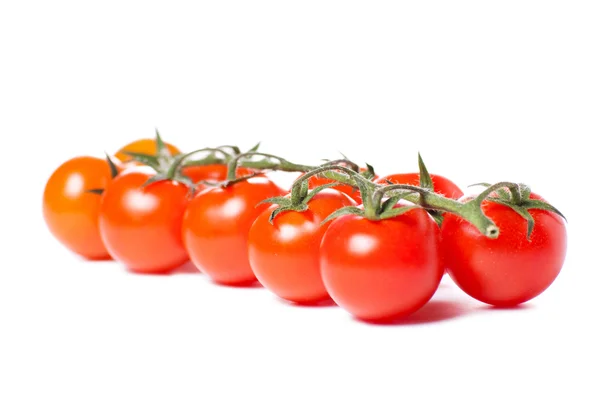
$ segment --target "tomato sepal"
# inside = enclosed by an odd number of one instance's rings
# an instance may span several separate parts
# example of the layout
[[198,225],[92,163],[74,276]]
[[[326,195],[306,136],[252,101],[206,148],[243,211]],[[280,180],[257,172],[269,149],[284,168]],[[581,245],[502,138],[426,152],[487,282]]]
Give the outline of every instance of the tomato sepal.
[[419,177],[419,183],[421,187],[434,191],[434,186],[433,181],[429,172],[428,171],[422,158],[420,152],[418,154]]
[[527,221],[527,240],[531,241],[531,235],[535,226],[535,220],[528,210],[535,209],[540,209],[554,213],[566,220],[566,217],[555,207],[544,200],[538,199],[531,199],[531,190],[528,185],[509,182],[500,182],[493,185],[486,183],[481,183],[470,186],[483,186],[487,188],[473,200],[480,205],[485,200],[506,206],[510,208]]
[[151,167],[155,170],[159,169],[160,163],[158,157],[156,156],[143,153],[123,150],[122,153],[132,158],[132,160]]
[[351,215],[364,216],[364,210],[356,206],[347,206],[337,210],[326,217],[320,224],[323,225],[330,221],[346,215]]
[[[109,155],[105,152],[107,164],[108,164],[110,171],[110,177],[111,181],[113,179],[119,174],[119,170],[117,165],[116,164]],[[86,192],[98,195],[102,195],[103,194],[105,189],[101,188],[95,188],[87,190],[86,191]]]
[[294,186],[291,193],[287,196],[279,196],[266,199],[257,204],[257,207],[266,203],[278,205],[271,213],[269,217],[269,222],[273,224],[275,218],[282,212],[287,211],[306,212],[309,208],[308,203],[319,193],[324,190],[336,186],[338,182],[319,186],[309,191],[308,188],[308,181],[305,180],[299,185]]

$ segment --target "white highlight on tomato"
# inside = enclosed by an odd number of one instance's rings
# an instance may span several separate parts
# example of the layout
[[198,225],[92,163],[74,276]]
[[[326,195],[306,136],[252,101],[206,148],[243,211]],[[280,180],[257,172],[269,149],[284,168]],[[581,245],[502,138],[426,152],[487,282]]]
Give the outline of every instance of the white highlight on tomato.
[[247,179],[247,182],[253,184],[267,184],[269,183],[269,179],[265,177],[257,176],[255,177],[254,177]]
[[284,241],[289,241],[293,239],[301,233],[311,230],[313,229],[310,229],[314,224],[306,220],[301,226],[297,226],[290,224],[284,224],[278,227],[277,234],[280,239]]
[[64,193],[66,197],[77,198],[84,189],[84,180],[82,175],[78,173],[69,176],[65,186]]
[[234,217],[240,214],[245,208],[245,204],[243,200],[239,198],[234,197],[226,201],[223,206],[222,211],[222,215],[228,217]]
[[377,241],[372,237],[368,235],[362,234],[354,234],[349,240],[349,246],[352,252],[358,255],[362,255],[371,252],[377,245]]
[[153,210],[157,207],[159,201],[155,196],[151,195],[138,191],[130,191],[126,193],[124,200],[127,204],[132,204],[134,209],[144,212],[149,212]]

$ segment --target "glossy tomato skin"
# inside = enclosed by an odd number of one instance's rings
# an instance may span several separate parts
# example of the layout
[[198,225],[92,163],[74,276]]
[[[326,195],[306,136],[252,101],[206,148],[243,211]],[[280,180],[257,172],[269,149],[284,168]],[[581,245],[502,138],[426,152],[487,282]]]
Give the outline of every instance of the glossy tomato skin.
[[250,230],[248,247],[250,264],[260,283],[281,298],[296,303],[316,303],[330,298],[321,278],[319,255],[319,250],[322,237],[331,222],[321,225],[324,219],[339,208],[357,204],[344,193],[331,189],[325,189],[308,202],[308,210],[303,212],[285,211],[279,214],[271,225],[269,218],[275,206],[269,208],[259,215]]
[[191,260],[198,269],[205,273],[213,280],[221,284],[236,285],[241,285],[255,282],[256,278],[250,266],[248,258],[248,236],[251,225],[260,213],[270,206],[266,204],[257,205],[263,200],[272,197],[284,195],[284,191],[265,177],[255,177],[224,188],[220,187],[210,188],[199,193],[189,204],[184,216],[182,232],[183,240]]
[[[351,198],[358,204],[362,204],[362,200],[360,191],[356,188],[351,186],[339,183],[341,184],[332,188],[348,195]],[[321,176],[316,175],[308,178],[309,185],[309,189],[313,189],[313,188],[327,184],[334,183],[336,180],[326,178]],[[366,171],[365,167],[360,169],[361,173],[362,172]],[[375,180],[379,177],[377,175],[372,179]]]
[[[132,158],[128,155],[123,152],[127,152],[125,151],[139,153],[150,155],[156,155],[156,143],[155,139],[144,138],[142,139],[136,140],[127,144],[117,151],[114,156],[122,162],[131,162]],[[182,152],[175,146],[169,143],[165,143],[165,145],[172,155],[176,155]],[[134,162],[133,164],[138,164]]]
[[423,209],[415,209],[393,218],[376,221],[371,221],[361,216],[349,215],[340,217],[333,222],[325,233],[321,245],[321,269],[325,286],[335,302],[357,318],[368,321],[386,321],[406,316],[423,306],[433,296],[444,273],[439,254],[439,229],[430,216]]
[[87,191],[91,189],[104,189],[111,179],[111,171],[106,160],[93,157],[84,156],[74,158],[65,162],[54,171],[46,184],[43,196],[43,215],[48,228],[55,238],[71,251],[89,259],[109,259],[110,257],[101,239],[98,224],[101,196]]
[[[547,289],[560,273],[566,256],[567,238],[564,220],[559,216],[548,211],[533,209],[529,210],[535,221],[535,225],[529,242],[527,238],[527,222],[509,207],[488,201],[484,201],[482,207],[485,214],[496,223],[500,230],[499,238],[489,239],[481,234],[469,223],[454,215],[447,214],[442,225],[442,249],[444,262],[450,276],[462,290],[472,297],[488,304],[503,307],[512,307],[532,299]],[[531,198],[540,199],[538,195],[532,194]]]
[[185,263],[188,259],[181,237],[181,226],[184,212],[189,200],[189,189],[181,183],[172,181],[159,181],[143,186],[146,181],[155,173],[147,167],[135,167],[125,171],[110,183],[104,193],[100,211],[100,232],[108,250],[114,259],[122,263],[133,272],[146,273],[165,273]]
[[[434,187],[434,192],[441,194],[448,198],[455,199],[459,199],[464,195],[461,189],[452,181],[440,175],[430,174]],[[382,184],[386,184],[388,180],[395,184],[407,184],[417,186],[420,184],[420,173],[402,173],[400,174],[394,174],[385,176],[376,180],[376,183]]]

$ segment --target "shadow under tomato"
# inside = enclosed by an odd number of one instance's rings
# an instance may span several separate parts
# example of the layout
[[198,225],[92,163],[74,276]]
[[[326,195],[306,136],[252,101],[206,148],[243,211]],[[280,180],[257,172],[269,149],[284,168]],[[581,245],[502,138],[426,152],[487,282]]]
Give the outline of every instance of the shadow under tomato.
[[101,259],[87,259],[82,257],[78,257],[78,260],[85,262],[87,265],[96,266],[115,265],[116,261],[111,258]]
[[250,289],[263,288],[263,286],[257,281],[253,281],[238,283],[226,283],[214,281],[210,281],[214,284],[218,286],[229,288]]
[[535,305],[528,303],[523,303],[518,305],[510,306],[497,306],[486,304],[482,304],[484,305],[480,307],[480,310],[487,311],[494,311],[498,312],[505,311],[517,311],[521,310],[534,309]]
[[359,321],[373,325],[390,326],[415,325],[439,322],[457,318],[469,314],[472,310],[468,307],[460,303],[444,300],[432,300],[414,313],[404,317],[381,321],[373,321],[363,320],[355,318]]
[[158,276],[166,276],[182,274],[197,274],[202,273],[189,261],[173,269],[169,269],[165,271],[136,271],[126,267],[127,272],[137,275]]
[[288,306],[304,308],[318,308],[335,307],[338,305],[331,299],[327,299],[315,302],[294,302],[283,299],[279,297],[275,296],[276,300],[280,303]]
[[115,260],[109,255],[95,256],[87,256],[77,255],[79,259],[83,261],[87,261],[95,263],[107,262],[111,262]]
[[201,273],[190,260],[179,267],[171,271],[170,274],[197,274]]

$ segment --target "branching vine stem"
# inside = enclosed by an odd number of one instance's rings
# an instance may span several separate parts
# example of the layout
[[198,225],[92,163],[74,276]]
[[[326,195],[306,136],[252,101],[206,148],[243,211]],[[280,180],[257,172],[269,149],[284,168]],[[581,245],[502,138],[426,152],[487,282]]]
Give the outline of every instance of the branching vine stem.
[[[236,179],[236,170],[239,165],[244,167],[265,170],[278,170],[292,172],[303,172],[310,171],[316,167],[297,164],[293,163],[281,157],[271,154],[253,151],[239,154],[230,158],[227,163],[228,167],[227,180],[232,181]],[[252,156],[260,156],[265,157],[265,160],[250,162],[247,161],[242,163],[240,161],[244,158],[254,157]],[[278,162],[269,162],[268,159],[273,159]]]
[[208,147],[193,151],[181,156],[176,158],[176,159],[169,167],[166,173],[167,178],[172,179],[176,175],[179,170],[179,168],[183,165],[183,161],[187,159],[191,155],[202,152],[206,152],[208,151],[212,153],[211,155],[215,153],[221,153],[226,157],[231,156],[227,152],[220,148],[212,148]]
[[[504,188],[509,190],[512,198],[517,204],[521,202],[527,188],[515,183],[507,182],[502,182],[489,186],[475,198],[464,203],[448,198],[434,192],[430,189],[418,186],[394,184],[390,185],[379,185],[361,175],[358,165],[346,159],[330,161],[318,167],[293,163],[281,157],[271,154],[255,151],[240,153],[232,146],[224,146],[216,148],[204,148],[187,154],[179,158],[170,167],[166,175],[173,177],[181,166],[216,164],[227,164],[227,181],[231,183],[248,177],[236,178],[236,168],[243,167],[259,170],[276,170],[292,172],[305,172],[294,182],[291,193],[300,199],[299,195],[309,179],[314,176],[320,175],[333,180],[342,184],[358,187],[367,192],[363,197],[363,205],[366,218],[379,219],[378,214],[385,197],[400,196],[404,199],[426,209],[454,213],[474,225],[481,233],[490,238],[497,238],[499,234],[499,228],[483,213],[481,206],[484,200],[498,190]],[[212,153],[204,159],[196,160],[183,164],[184,160],[193,154],[205,151]],[[248,160],[254,156],[265,157],[260,160]],[[234,154],[226,151],[224,149],[232,150]],[[221,154],[223,158],[217,157],[216,154]]]
[[[365,182],[377,188],[377,185],[363,177],[357,172],[350,168],[339,165],[331,164],[334,162],[329,162],[319,167],[315,167],[296,179],[293,186],[298,185],[316,175],[320,174],[326,177],[347,185],[356,186],[356,183],[353,178],[361,179]],[[335,172],[336,170],[344,172],[349,176]]]
[[375,192],[374,196],[381,201],[385,193],[400,191],[398,194],[405,194],[409,191],[415,192],[404,196],[405,199],[426,209],[448,212],[458,215],[472,224],[483,234],[488,237],[494,239],[498,237],[499,233],[499,229],[492,220],[485,215],[481,209],[481,204],[486,197],[499,188],[512,184],[506,182],[502,182],[495,186],[493,190],[486,190],[474,199],[465,203],[450,199],[436,193],[428,189],[410,185],[393,185],[383,186]]
[[513,200],[516,204],[520,204],[522,201],[522,194],[520,186],[518,184],[510,182],[500,182],[495,184],[488,187],[477,196],[473,201],[477,202],[479,207],[483,201],[493,193],[500,189],[505,188],[509,189]]

